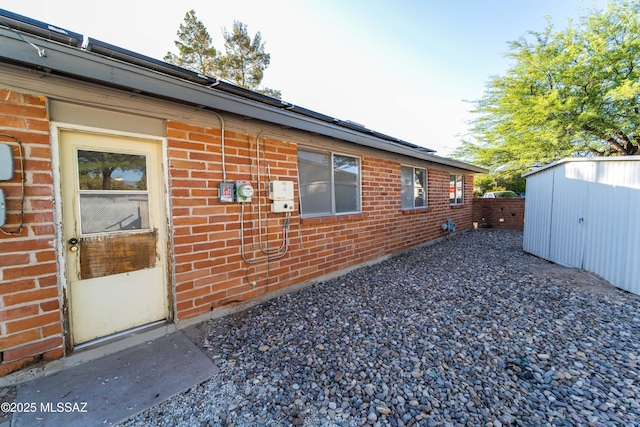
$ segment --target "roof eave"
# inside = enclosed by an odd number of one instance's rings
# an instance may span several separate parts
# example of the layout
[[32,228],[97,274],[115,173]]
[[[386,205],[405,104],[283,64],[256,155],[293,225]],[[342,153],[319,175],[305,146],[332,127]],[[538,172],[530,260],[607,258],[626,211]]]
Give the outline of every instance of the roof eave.
[[304,131],[311,132],[364,146],[428,161],[476,173],[487,173],[485,169],[425,152],[415,148],[411,148],[412,144],[401,141],[395,142],[370,134],[368,128],[364,132],[312,117],[303,115],[286,108],[286,103],[280,108],[272,106],[219,90],[213,87],[198,84],[149,69],[73,47],[60,44],[28,34],[24,35],[45,50],[47,56],[39,56],[37,51],[22,40],[11,30],[0,28],[0,44],[4,47],[0,51],[0,58],[16,63],[38,68],[54,74],[60,74],[77,79],[145,94],[149,96],[161,98],[254,118],[263,121]]

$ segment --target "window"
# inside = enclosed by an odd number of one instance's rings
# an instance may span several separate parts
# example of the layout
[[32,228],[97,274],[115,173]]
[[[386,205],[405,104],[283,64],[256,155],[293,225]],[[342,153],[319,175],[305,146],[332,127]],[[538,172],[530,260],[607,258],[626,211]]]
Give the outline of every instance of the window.
[[317,215],[356,212],[360,212],[360,167],[358,158],[330,153],[324,153],[298,150],[298,164],[300,185],[301,213],[305,215]]
[[401,170],[402,188],[402,192],[401,196],[402,200],[402,208],[407,209],[427,206],[427,193],[426,188],[427,178],[426,170],[407,166],[402,166]]
[[145,155],[140,155],[84,150],[78,150],[77,155],[81,233],[88,234],[149,229],[149,194],[147,186],[147,159]]
[[450,204],[454,205],[455,204],[463,204],[463,175],[450,175]]

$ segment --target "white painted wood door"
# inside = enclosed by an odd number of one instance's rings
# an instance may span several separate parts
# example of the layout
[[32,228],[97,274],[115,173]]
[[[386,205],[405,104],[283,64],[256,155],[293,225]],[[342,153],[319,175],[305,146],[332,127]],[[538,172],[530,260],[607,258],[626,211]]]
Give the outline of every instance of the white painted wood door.
[[75,345],[167,318],[168,306],[166,271],[166,222],[162,168],[161,141],[60,128],[58,137],[60,152],[63,233],[72,340]]

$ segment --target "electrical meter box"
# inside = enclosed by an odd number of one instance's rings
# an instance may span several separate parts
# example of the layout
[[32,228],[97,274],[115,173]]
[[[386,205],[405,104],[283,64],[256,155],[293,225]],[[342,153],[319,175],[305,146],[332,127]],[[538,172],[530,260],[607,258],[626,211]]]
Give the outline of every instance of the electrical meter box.
[[272,204],[271,205],[271,212],[275,213],[290,212],[294,211],[295,210],[295,206],[292,200],[274,200]]
[[223,182],[219,184],[219,201],[225,203],[234,202],[235,185],[232,183]]
[[4,193],[1,189],[0,191],[0,227],[4,226],[5,225],[6,217],[6,209]]
[[9,145],[0,143],[0,181],[13,179],[13,156],[11,148]]
[[236,201],[242,203],[251,202],[254,193],[254,189],[252,186],[250,181],[244,180],[236,180],[235,183]]
[[[12,151],[10,146],[6,144],[0,143],[0,181],[9,180],[13,179],[14,174],[13,165],[13,156]],[[0,189],[0,227],[5,226],[6,216],[6,208],[4,192]]]
[[278,213],[287,212],[291,212],[295,210],[293,181],[271,181],[269,184],[269,198],[274,201],[271,205],[271,212]]
[[276,201],[287,200],[292,202],[293,205],[294,195],[294,189],[292,181],[271,181],[269,184],[269,199]]

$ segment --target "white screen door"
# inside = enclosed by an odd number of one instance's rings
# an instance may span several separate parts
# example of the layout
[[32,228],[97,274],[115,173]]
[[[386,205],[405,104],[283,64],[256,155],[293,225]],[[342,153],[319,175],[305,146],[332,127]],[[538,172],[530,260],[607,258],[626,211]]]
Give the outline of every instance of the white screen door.
[[166,221],[164,208],[161,145],[160,141],[61,129],[59,137],[62,191],[63,232],[65,247],[67,288],[69,292],[70,319],[73,343],[78,344],[167,318],[168,306],[166,278],[165,227]]

